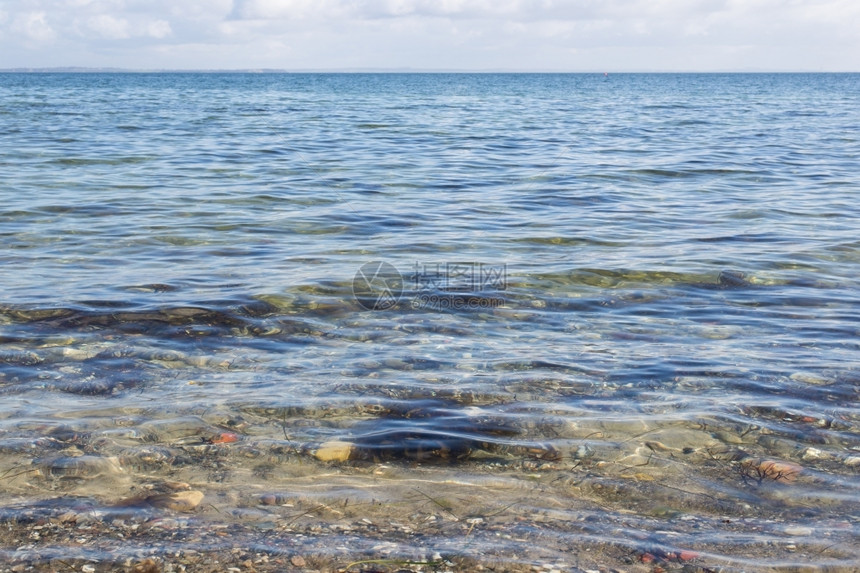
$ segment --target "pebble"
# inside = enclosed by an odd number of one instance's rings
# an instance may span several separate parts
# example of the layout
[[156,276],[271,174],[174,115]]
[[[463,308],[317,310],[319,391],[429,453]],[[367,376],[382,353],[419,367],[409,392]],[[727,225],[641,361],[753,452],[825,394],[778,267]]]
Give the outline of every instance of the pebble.
[[643,563],[647,563],[645,564],[651,563],[655,560],[655,556],[647,552],[640,555],[640,561]]
[[575,459],[582,459],[587,457],[593,453],[592,449],[587,446],[583,444],[578,447],[574,455]]
[[843,463],[848,466],[853,467],[860,465],[860,456],[852,456],[845,458],[845,459]]
[[788,535],[797,536],[810,536],[813,532],[812,528],[800,526],[789,526],[784,529],[784,533]]
[[825,454],[820,449],[809,447],[804,452],[801,459],[808,461],[821,459],[825,457]]
[[648,457],[636,453],[625,457],[618,460],[618,463],[630,467],[638,467],[647,465],[650,461]]
[[89,359],[94,357],[96,353],[95,351],[79,349],[77,348],[62,348],[62,354],[63,358],[73,361],[81,361]]
[[829,379],[815,373],[809,372],[798,372],[790,375],[790,379],[798,382],[816,385],[823,385],[831,382]]
[[789,482],[794,480],[798,474],[803,471],[803,467],[795,463],[776,460],[764,460],[755,465],[756,469],[765,476],[775,480]]
[[733,433],[724,431],[719,431],[714,434],[714,437],[725,443],[732,444],[743,444],[743,439],[739,436]]
[[298,555],[295,555],[290,558],[290,562],[293,566],[298,567],[305,567],[306,565],[306,561],[302,556]]
[[211,444],[226,444],[238,442],[240,438],[237,433],[230,432],[222,432],[211,438]]
[[333,441],[324,443],[320,446],[314,456],[321,461],[347,461],[350,457],[353,447],[353,443],[342,441]]
[[644,443],[651,449],[655,448],[660,451],[681,451],[685,448],[691,447],[695,448],[706,447],[716,445],[714,438],[709,432],[705,431],[683,428],[666,428],[648,433],[648,441]]
[[199,491],[191,490],[189,491],[183,491],[167,494],[161,494],[148,497],[146,501],[155,507],[177,511],[190,511],[197,507],[205,495]]
[[647,447],[653,451],[658,452],[673,452],[677,450],[657,441],[645,441],[646,448]]
[[56,518],[59,523],[73,523],[77,522],[78,518],[78,513],[71,511],[67,511]]

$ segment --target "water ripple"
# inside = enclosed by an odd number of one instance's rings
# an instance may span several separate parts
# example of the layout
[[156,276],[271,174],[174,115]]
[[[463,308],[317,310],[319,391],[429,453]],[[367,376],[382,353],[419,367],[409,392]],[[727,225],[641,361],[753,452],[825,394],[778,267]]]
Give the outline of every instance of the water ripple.
[[[0,266],[0,519],[10,532],[0,542],[3,559],[38,559],[27,547],[35,522],[58,541],[39,546],[42,563],[124,562],[155,546],[163,559],[189,549],[213,557],[238,544],[274,560],[304,553],[320,568],[341,568],[371,556],[460,567],[643,567],[760,570],[855,569],[860,456],[858,165],[858,75],[558,75],[4,74],[0,86]],[[369,261],[386,261],[397,271],[384,294],[356,272]],[[62,535],[85,536],[78,519],[103,537],[78,552]],[[205,494],[205,503],[188,513],[175,503],[178,490]],[[211,532],[230,530],[229,544]]]

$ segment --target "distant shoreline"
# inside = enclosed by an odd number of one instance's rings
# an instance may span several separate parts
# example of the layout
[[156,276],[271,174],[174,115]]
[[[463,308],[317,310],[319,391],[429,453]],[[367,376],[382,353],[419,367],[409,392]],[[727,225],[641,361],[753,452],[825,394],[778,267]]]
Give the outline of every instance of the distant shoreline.
[[606,74],[615,75],[654,74],[711,74],[715,75],[738,74],[856,74],[860,71],[837,71],[805,70],[789,71],[751,70],[696,71],[691,70],[681,71],[662,70],[640,71],[615,71],[595,70],[573,71],[544,70],[532,71],[495,69],[485,70],[433,69],[376,69],[372,68],[342,69],[279,69],[275,68],[225,69],[150,69],[83,67],[21,67],[17,68],[0,68],[0,73],[69,73],[92,74],[168,74],[172,73],[225,74],[465,74],[544,74],[577,75]]

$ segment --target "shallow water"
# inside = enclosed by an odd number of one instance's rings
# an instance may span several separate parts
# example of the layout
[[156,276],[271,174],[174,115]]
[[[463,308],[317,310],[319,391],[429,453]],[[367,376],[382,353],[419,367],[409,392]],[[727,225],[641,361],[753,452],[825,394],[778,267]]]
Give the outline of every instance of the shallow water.
[[[0,519],[8,529],[0,554],[8,563],[80,559],[124,564],[151,555],[166,562],[240,547],[260,569],[297,553],[320,570],[378,559],[377,567],[514,567],[849,571],[856,568],[860,511],[859,311],[859,75],[552,75],[2,74],[0,78],[0,426]],[[203,492],[203,502],[185,511],[163,500],[184,491]]]

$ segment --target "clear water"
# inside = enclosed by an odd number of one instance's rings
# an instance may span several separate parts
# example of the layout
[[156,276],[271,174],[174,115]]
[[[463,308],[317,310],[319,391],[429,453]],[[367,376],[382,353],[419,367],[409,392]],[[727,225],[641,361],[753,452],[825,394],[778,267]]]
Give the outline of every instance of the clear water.
[[[156,558],[242,546],[268,558],[300,552],[322,569],[373,559],[447,566],[649,567],[739,570],[855,570],[860,526],[860,207],[860,75],[493,75],[3,74],[0,84],[0,516],[10,531],[43,522],[83,528],[58,517],[73,512],[111,527],[97,542],[69,546],[58,538],[4,543],[1,559],[128,560],[154,545]],[[125,502],[175,480],[206,497],[192,512]],[[131,535],[165,519],[182,534]],[[351,459],[325,459],[330,444],[347,443]],[[390,271],[372,279],[380,261]]]

